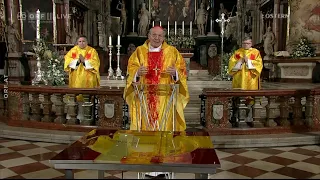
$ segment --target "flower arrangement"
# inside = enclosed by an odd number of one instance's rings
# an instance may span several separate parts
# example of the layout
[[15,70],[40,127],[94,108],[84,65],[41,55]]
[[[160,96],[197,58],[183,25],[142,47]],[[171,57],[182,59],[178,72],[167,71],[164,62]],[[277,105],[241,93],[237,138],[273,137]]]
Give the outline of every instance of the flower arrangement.
[[232,52],[226,53],[224,53],[223,58],[222,67],[223,65],[223,71],[222,75],[224,80],[231,81],[232,79],[232,75],[231,77],[228,73],[228,67],[230,58],[234,53],[236,51],[236,47],[232,47],[234,48],[230,51]]
[[315,52],[315,48],[311,46],[307,38],[303,37],[302,38],[301,37],[298,45],[297,45],[292,54],[293,57],[312,57],[316,56]]
[[[52,56],[47,58],[47,70],[46,77],[53,87],[54,86],[60,86],[65,85],[65,80],[66,74],[64,70],[64,58],[56,52],[51,52]],[[50,55],[49,51],[48,54]]]
[[40,60],[44,60],[44,56],[45,52],[49,50],[49,49],[46,43],[43,39],[38,39],[40,40],[37,40],[35,44],[32,46],[33,50],[37,57],[40,57]]
[[168,44],[169,44],[178,48],[193,48],[195,44],[195,39],[192,37],[176,36],[169,36],[169,38],[167,40]]

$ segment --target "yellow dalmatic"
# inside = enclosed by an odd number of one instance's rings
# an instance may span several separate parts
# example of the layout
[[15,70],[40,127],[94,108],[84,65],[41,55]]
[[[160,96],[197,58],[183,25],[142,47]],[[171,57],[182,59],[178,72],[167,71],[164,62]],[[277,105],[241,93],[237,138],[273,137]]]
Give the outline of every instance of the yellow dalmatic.
[[[229,60],[228,72],[232,77],[233,75],[232,87],[235,88],[239,88],[243,90],[256,90],[260,89],[260,76],[263,66],[263,64],[261,56],[259,50],[252,48],[245,50],[244,48],[240,48],[231,56]],[[236,67],[238,62],[242,60],[245,55],[248,58],[250,62],[242,64],[239,70]]]
[[[100,86],[100,73],[99,75],[100,60],[98,54],[95,49],[89,46],[88,46],[83,49],[82,49],[77,46],[74,46],[65,56],[64,70],[69,73],[69,87],[72,88],[95,88]],[[85,59],[85,64],[81,63],[76,65],[76,62],[79,58],[80,53]],[[73,68],[69,67],[73,65]]]
[[[147,129],[148,125],[146,125],[146,120],[143,112],[139,111],[140,107],[140,103],[139,98],[134,89],[133,81],[139,67],[144,66],[148,68],[148,73],[144,76],[140,77],[139,83],[144,84],[163,84],[162,88],[167,84],[179,84],[179,89],[176,102],[175,112],[175,119],[174,123],[175,131],[183,131],[186,129],[186,125],[183,111],[189,101],[189,94],[187,84],[187,77],[185,61],[181,55],[175,47],[171,46],[164,42],[161,47],[161,51],[155,54],[149,51],[149,39],[141,46],[139,46],[131,56],[128,62],[127,75],[127,81],[124,93],[124,98],[129,106],[129,111],[131,118],[131,124],[130,129],[133,130],[153,130],[154,129]],[[171,108],[165,119],[163,119],[165,109],[167,106],[171,93],[169,89],[163,93],[153,93],[160,89],[150,89],[146,90],[146,101],[149,108],[149,114],[154,115],[156,128],[154,130],[169,131],[173,130],[173,111]],[[178,76],[178,81],[175,81],[170,74],[165,73],[166,69],[171,66],[176,68]],[[162,120],[166,120],[166,125],[161,126],[162,124]]]

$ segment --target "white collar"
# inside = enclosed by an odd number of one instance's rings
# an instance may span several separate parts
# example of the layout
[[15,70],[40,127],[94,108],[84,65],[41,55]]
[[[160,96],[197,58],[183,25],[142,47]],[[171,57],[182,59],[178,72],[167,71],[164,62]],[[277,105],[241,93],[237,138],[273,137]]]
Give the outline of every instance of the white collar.
[[161,51],[162,43],[159,47],[155,48],[150,45],[149,46],[149,52],[160,52]]

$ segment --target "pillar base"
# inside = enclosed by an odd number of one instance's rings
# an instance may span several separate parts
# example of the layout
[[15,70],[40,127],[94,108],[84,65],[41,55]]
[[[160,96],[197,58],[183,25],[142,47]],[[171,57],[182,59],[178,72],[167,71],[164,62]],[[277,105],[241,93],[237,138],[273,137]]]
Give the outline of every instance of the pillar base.
[[126,36],[137,36],[139,35],[135,32],[131,32]]

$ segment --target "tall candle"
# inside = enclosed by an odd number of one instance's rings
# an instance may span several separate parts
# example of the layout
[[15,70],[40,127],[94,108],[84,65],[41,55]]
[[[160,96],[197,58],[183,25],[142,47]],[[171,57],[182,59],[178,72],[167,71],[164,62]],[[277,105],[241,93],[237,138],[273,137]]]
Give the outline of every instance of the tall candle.
[[36,39],[40,39],[40,10],[38,9],[36,13]]
[[170,27],[169,29],[170,25],[169,24],[170,24],[168,20],[168,37],[169,37],[170,29],[169,31]]
[[156,26],[155,25],[155,22],[153,20],[153,26],[152,27]]
[[192,21],[190,21],[190,36],[192,36]]
[[109,39],[109,45],[112,46],[112,38],[110,34]]
[[175,31],[174,29],[175,33],[175,37],[177,34],[177,22],[175,20]]
[[118,40],[117,38],[118,42],[117,40],[119,46],[120,44],[120,35],[118,35]]
[[161,27],[161,20],[159,24]]
[[213,30],[213,26],[212,28],[213,25],[213,22],[211,18],[210,25],[210,32],[214,31]]
[[182,34],[184,37],[184,21],[182,21]]

